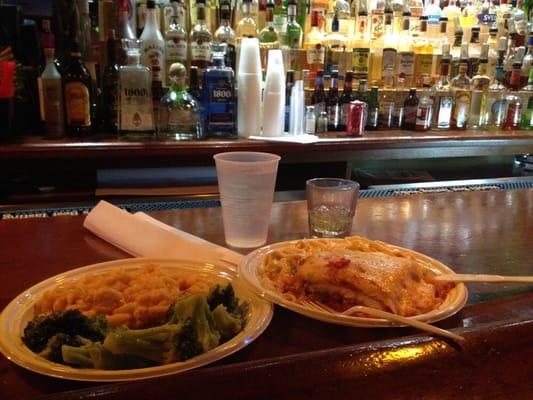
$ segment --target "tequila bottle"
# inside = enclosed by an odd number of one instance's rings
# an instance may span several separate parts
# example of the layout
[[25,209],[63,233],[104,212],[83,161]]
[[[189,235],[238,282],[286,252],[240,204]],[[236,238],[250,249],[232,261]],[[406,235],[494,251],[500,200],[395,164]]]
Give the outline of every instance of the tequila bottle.
[[214,43],[225,43],[226,45],[225,65],[231,68],[235,71],[236,65],[236,33],[232,28],[230,23],[231,17],[231,4],[229,0],[222,0],[220,3],[220,25],[214,33]]
[[434,86],[433,91],[435,95],[435,100],[434,102],[435,110],[433,122],[433,127],[437,129],[449,129],[451,120],[452,109],[454,100],[449,79],[450,63],[450,59],[448,55],[442,57],[443,58],[441,62],[441,70],[439,79]]
[[191,30],[189,37],[190,64],[197,67],[201,78],[205,69],[211,64],[211,54],[212,34],[206,21],[205,6],[205,0],[197,0],[196,5],[197,17],[197,21]]
[[150,69],[140,63],[140,54],[137,43],[132,41],[128,43],[127,54],[127,65],[119,67],[119,124],[118,128],[120,133],[129,136],[144,136],[154,133],[154,127],[152,93],[152,75]]
[[485,114],[484,118],[487,122],[488,128],[491,130],[498,130],[502,128],[507,112],[507,102],[505,96],[505,87],[503,83],[504,77],[503,66],[499,64],[496,68],[494,83],[489,86],[489,91],[488,91],[486,107],[484,112]]
[[484,44],[481,53],[481,57],[478,68],[477,74],[473,77],[471,82],[472,92],[472,101],[468,123],[468,126],[473,129],[479,128],[485,126],[487,123],[486,118],[486,114],[482,112],[486,107],[487,95],[490,84],[490,79],[486,73],[488,61],[488,54],[489,48],[488,44]]
[[158,136],[182,140],[191,140],[203,138],[202,126],[199,106],[195,99],[187,92],[187,88],[185,83],[186,77],[186,69],[181,63],[175,63],[171,65],[168,74],[171,79],[171,84],[168,91],[160,101]]
[[205,129],[207,137],[220,137],[237,136],[235,123],[236,117],[234,78],[234,72],[231,68],[224,66],[225,52],[226,44],[213,44],[213,67],[208,67],[204,75],[203,94],[203,105],[205,112]]
[[466,130],[471,104],[471,80],[467,75],[468,67],[468,63],[464,61],[460,63],[458,75],[453,78],[451,82],[451,85],[454,96],[454,105],[452,111],[451,125],[452,129],[459,129]]
[[[177,5],[171,8],[172,13],[169,17],[168,22],[168,27],[165,33],[165,41],[166,61],[169,66],[176,62],[187,63],[188,47],[187,43],[188,41],[187,33],[184,26],[181,25],[178,13],[178,8]],[[168,77],[166,84],[170,84],[170,80]],[[175,0],[172,4],[177,3]]]

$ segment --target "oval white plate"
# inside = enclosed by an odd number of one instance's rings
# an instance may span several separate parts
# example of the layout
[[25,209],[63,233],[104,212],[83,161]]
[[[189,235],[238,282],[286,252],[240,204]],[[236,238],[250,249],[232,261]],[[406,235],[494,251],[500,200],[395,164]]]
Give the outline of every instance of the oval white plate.
[[[75,269],[47,279],[21,293],[5,308],[0,316],[0,350],[8,359],[22,367],[38,373],[59,378],[86,381],[118,381],[135,380],[172,374],[185,371],[214,362],[243,348],[258,337],[270,323],[273,313],[272,304],[259,297],[236,278],[234,272],[224,267],[182,260],[144,258],[135,258],[101,263]],[[102,273],[116,268],[137,269],[148,263],[156,264],[164,268],[193,273],[212,278],[217,283],[231,282],[240,301],[248,301],[250,305],[245,329],[233,338],[210,351],[186,361],[148,368],[109,371],[105,370],[79,369],[51,362],[35,354],[24,345],[21,339],[25,325],[34,317],[33,306],[41,294],[66,280],[78,278],[87,273]]]
[[[326,311],[320,311],[286,299],[282,294],[273,288],[266,287],[261,281],[261,270],[264,257],[272,251],[298,241],[287,241],[278,243],[260,248],[247,255],[239,267],[239,276],[249,283],[255,292],[266,299],[286,308],[309,317],[326,322],[353,327],[396,327],[404,325],[378,318],[346,316],[332,314]],[[411,317],[417,320],[431,323],[444,319],[454,314],[465,306],[468,294],[465,284],[459,283],[451,290],[443,304],[430,312]],[[409,253],[419,259],[436,273],[455,273],[450,268],[434,259],[417,252],[396,246],[388,245]],[[311,241],[317,239],[302,239]]]

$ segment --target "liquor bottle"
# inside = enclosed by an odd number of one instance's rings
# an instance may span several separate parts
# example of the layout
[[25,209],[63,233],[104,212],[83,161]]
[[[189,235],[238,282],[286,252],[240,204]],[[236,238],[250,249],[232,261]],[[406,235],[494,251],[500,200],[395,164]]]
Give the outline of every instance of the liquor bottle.
[[521,74],[521,83],[524,87],[528,82],[529,72],[533,63],[533,32],[530,32],[528,41],[528,45],[526,54],[523,59],[522,63]]
[[130,11],[130,5],[128,0],[120,0],[118,8],[118,19],[117,30],[116,34],[119,39],[136,39],[137,37],[135,32],[131,25],[129,15]]
[[468,48],[469,68],[468,75],[473,76],[477,74],[478,66],[480,61],[481,47],[479,36],[480,34],[480,27],[474,25],[471,30],[471,36]]
[[385,4],[385,0],[372,0],[371,7],[370,32],[370,38],[372,42],[381,41],[384,33],[384,24]]
[[220,3],[220,25],[214,33],[214,43],[225,43],[226,45],[225,65],[235,71],[236,67],[236,33],[232,28],[230,23],[231,17],[231,4],[229,0],[222,0]]
[[521,81],[520,77],[521,71],[521,61],[516,60],[514,64],[510,80],[510,90],[506,97],[507,107],[507,111],[503,126],[503,130],[513,130],[520,129],[520,127],[523,111],[523,104],[522,99],[518,92],[521,87]]
[[118,90],[119,74],[119,67],[117,54],[120,48],[120,41],[115,38],[114,30],[110,30],[109,38],[107,42],[107,61],[108,63],[103,75],[103,89],[105,120],[105,124],[107,131],[115,133],[118,129],[118,98],[119,94]]
[[467,75],[468,67],[468,63],[464,60],[460,63],[458,75],[453,78],[451,82],[451,85],[454,96],[454,105],[452,110],[451,127],[453,129],[466,129],[471,105],[471,80]]
[[382,90],[381,93],[379,103],[380,108],[379,125],[381,129],[385,129],[392,128],[397,125],[395,120],[396,102],[396,95],[395,91],[391,90]]
[[341,127],[341,103],[338,88],[338,71],[333,71],[331,75],[331,86],[329,90],[326,102],[327,106],[328,118],[328,131],[339,131]]
[[432,71],[431,73],[432,77],[440,75],[441,65],[441,61],[443,56],[442,49],[445,45],[449,50],[450,45],[447,34],[447,27],[448,21],[447,17],[440,17],[439,22],[439,34],[432,40],[433,48],[433,54]]
[[461,8],[457,6],[460,0],[454,1],[455,0],[450,0],[447,6],[443,8],[441,15],[448,18],[448,40],[451,44],[453,42],[456,35],[458,29],[462,29],[460,28],[460,24]]
[[274,6],[275,6],[274,0],[267,0],[266,9],[266,25],[259,34],[260,49],[261,53],[262,64],[263,68],[266,68],[268,60],[268,51],[271,49],[278,49],[280,45],[279,36],[274,26],[273,19]]
[[200,79],[198,69],[199,68],[195,66],[191,66],[189,72],[189,85],[187,91],[198,103],[201,107],[202,93],[200,85]]
[[346,130],[349,104],[354,100],[355,100],[353,92],[353,72],[347,71],[345,76],[343,92],[340,99],[341,105],[341,112],[339,130],[344,131]]
[[[361,79],[360,78],[359,83],[358,91],[355,93],[354,100],[358,100],[364,102],[368,104],[368,94],[366,89],[366,85],[367,81],[365,79]],[[365,124],[366,126],[366,122],[365,120]]]
[[527,84],[522,90],[521,94],[525,105],[526,103],[526,108],[523,113],[522,118],[521,125],[521,129],[525,129],[529,130],[533,129],[533,68],[530,68],[530,70]]
[[181,26],[186,32],[188,31],[187,20],[187,13],[185,4],[183,0],[170,0],[167,5],[163,8],[163,18],[164,22],[163,27],[163,31],[168,31],[173,17],[177,17],[177,24]]
[[[428,22],[427,32],[429,40],[434,41],[442,38],[439,36],[443,34],[440,28],[441,24],[441,20],[442,12],[439,2],[435,0],[430,0],[426,5],[424,10],[424,14],[428,19],[427,24]],[[444,31],[444,36],[446,36],[446,31]],[[446,20],[447,23],[447,17]]]
[[489,46],[489,52],[487,70],[487,74],[489,77],[493,77],[495,73],[496,66],[498,62],[498,42],[497,35],[498,31],[496,27],[491,27],[489,31],[489,37],[487,43]]
[[284,44],[286,40],[285,38],[288,18],[287,15],[287,5],[285,1],[281,0],[275,0],[274,16],[273,20],[274,26],[280,37],[280,42]]
[[427,131],[431,126],[433,110],[433,101],[430,89],[429,81],[426,81],[423,85],[424,88],[420,97],[416,114],[415,131]]
[[[525,47],[521,46],[513,54],[509,54],[504,65],[505,77],[505,83],[507,88],[512,88],[511,82],[511,78],[515,68],[516,63],[521,66],[525,55],[526,51]],[[509,68],[509,64],[511,64],[510,70]]]
[[309,32],[305,37],[303,46],[307,54],[307,61],[310,71],[315,73],[319,70],[323,70],[325,66],[325,53],[326,53],[324,44],[325,36],[318,26],[319,22],[319,11],[313,11],[311,15],[311,28]]
[[291,49],[298,49],[302,47],[303,32],[302,28],[299,24],[296,19],[297,11],[297,4],[295,0],[289,0],[287,11],[288,19],[286,31],[286,36],[285,45]]
[[407,87],[411,86],[414,73],[414,67],[415,55],[413,50],[411,33],[410,32],[410,13],[404,11],[403,16],[403,22],[402,31],[400,35],[398,48],[396,76],[397,83]]
[[357,20],[355,36],[353,43],[353,56],[352,65],[354,73],[354,77],[357,79],[366,79],[368,78],[370,62],[370,49],[369,45],[370,43],[368,33],[368,13],[366,7],[366,0],[360,0]]
[[324,71],[319,70],[316,77],[314,90],[312,94],[311,103],[315,108],[315,112],[318,118],[322,112],[326,112],[326,97],[324,87]]
[[497,10],[492,0],[484,0],[481,6],[481,12],[477,16],[478,21],[481,26],[480,34],[480,38],[481,42],[485,42],[489,34],[490,36],[490,31],[494,28],[497,37],[498,28],[495,24],[497,15],[496,14]]
[[466,31],[465,40],[470,40],[468,33],[472,33],[472,29],[478,21],[477,17],[480,12],[480,8],[477,1],[469,0],[467,6],[463,7],[461,12],[460,23],[463,28]]
[[154,111],[156,113],[158,108],[159,102],[163,94],[163,85],[165,81],[165,70],[166,66],[165,59],[165,41],[158,27],[159,25],[155,5],[155,1],[149,0],[147,2],[146,18],[144,28],[140,38],[142,40],[141,49],[141,61],[143,65],[150,68],[152,79],[152,91]]
[[499,64],[496,68],[494,82],[489,87],[485,112],[485,119],[490,130],[498,130],[502,128],[507,112],[507,102],[505,96],[505,86],[503,83],[504,77],[503,66]]
[[[290,128],[290,108],[291,92],[295,81],[294,70],[287,70],[286,82],[285,113],[285,132],[288,132]],[[317,78],[318,80],[318,73]]]
[[205,111],[205,132],[207,137],[230,137],[236,135],[235,117],[236,115],[234,77],[234,71],[230,68],[225,66],[225,44],[213,44],[213,67],[208,67],[204,75],[203,92],[203,107]]
[[212,34],[206,22],[205,7],[205,0],[197,0],[196,6],[197,16],[197,21],[191,30],[189,37],[190,64],[197,67],[201,79],[206,68],[210,65],[211,59],[211,54]]
[[385,13],[385,31],[383,41],[382,59],[381,78],[382,82],[394,80],[394,73],[396,69],[397,49],[397,39],[394,33],[393,28],[393,15],[390,11]]
[[70,61],[66,68],[64,76],[64,96],[66,115],[66,129],[68,134],[76,136],[85,135],[91,132],[93,125],[93,119],[94,115],[92,79],[90,74],[82,60],[78,42],[74,41],[71,46]]
[[[45,135],[48,137],[56,137],[63,136],[65,132],[65,122],[63,98],[62,78],[55,65],[54,58],[54,47],[44,48],[46,60],[46,65],[41,77],[42,103],[45,128]],[[48,44],[53,46],[53,43]]]
[[187,88],[185,83],[186,77],[186,69],[181,63],[175,63],[170,66],[168,74],[171,78],[171,84],[168,91],[161,100],[160,104],[158,130],[158,136],[167,137],[180,140],[193,140],[203,138],[202,126],[199,106],[194,98],[187,92]]
[[367,130],[377,130],[379,126],[379,117],[380,113],[379,108],[379,103],[378,99],[379,95],[378,90],[379,92],[379,86],[372,86],[371,90],[368,96],[367,111],[367,120],[365,128]]
[[469,128],[476,129],[485,126],[487,123],[486,118],[486,114],[481,111],[486,108],[487,96],[490,83],[490,79],[486,73],[488,61],[489,44],[484,44],[481,51],[477,74],[472,77],[471,85],[472,91],[472,96],[470,114],[468,122]]
[[435,102],[434,100],[435,110],[433,123],[433,127],[437,129],[449,129],[451,120],[452,110],[454,100],[449,79],[450,63],[450,57],[444,47],[443,52],[443,57],[441,63],[441,70],[439,79],[434,86],[433,91],[435,94]]
[[404,102],[404,113],[402,125],[402,129],[407,130],[415,130],[418,106],[419,101],[416,95],[416,88],[410,88],[409,93]]
[[426,78],[431,79],[433,60],[433,45],[427,38],[427,16],[420,16],[420,34],[414,44],[415,58],[415,70],[414,74],[416,87],[422,87]]
[[419,19],[423,14],[424,8],[424,4],[423,0],[406,0],[404,4],[408,5],[410,13],[410,24],[411,36],[416,38],[420,35],[419,28]]
[[[188,36],[184,26],[180,25],[180,20],[178,16],[178,8],[176,6],[171,8],[172,13],[168,19],[168,27],[165,32],[165,41],[166,63],[171,66],[173,63],[178,62],[185,64],[187,63],[188,49]],[[170,84],[170,79],[167,77],[166,85]],[[175,0],[172,4],[177,3]]]
[[[451,50],[451,76],[456,76],[458,72],[459,66],[460,61],[464,53],[462,45],[463,32],[459,24],[455,26],[460,28],[456,30],[455,35],[455,39],[452,45]],[[466,58],[468,58],[468,54],[466,54]]]
[[[348,40],[346,36],[339,31],[339,20],[337,14],[335,14],[331,23],[331,33],[327,35],[325,40],[325,44],[327,48],[327,71],[329,72],[335,69],[339,70],[344,71],[344,68],[340,65],[343,64],[343,56],[345,51],[348,46]],[[351,68],[348,67],[347,70]],[[350,62],[352,61],[350,58]]]
[[242,9],[243,17],[238,23],[236,28],[237,46],[239,46],[243,38],[258,38],[258,31],[256,22],[252,16],[252,0],[243,0],[242,5]]
[[128,44],[127,53],[127,65],[119,66],[119,103],[118,114],[119,126],[118,124],[119,133],[128,136],[144,136],[153,134],[154,130],[154,120],[152,95],[151,91],[152,87],[152,75],[150,69],[140,63],[140,54],[137,43],[133,42]]

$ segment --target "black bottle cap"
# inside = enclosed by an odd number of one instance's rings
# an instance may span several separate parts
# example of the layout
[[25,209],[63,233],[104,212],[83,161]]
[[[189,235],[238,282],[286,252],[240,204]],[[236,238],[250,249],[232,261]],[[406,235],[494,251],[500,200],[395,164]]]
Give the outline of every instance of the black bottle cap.
[[155,9],[155,1],[153,0],[148,0],[146,4],[146,7],[149,9]]

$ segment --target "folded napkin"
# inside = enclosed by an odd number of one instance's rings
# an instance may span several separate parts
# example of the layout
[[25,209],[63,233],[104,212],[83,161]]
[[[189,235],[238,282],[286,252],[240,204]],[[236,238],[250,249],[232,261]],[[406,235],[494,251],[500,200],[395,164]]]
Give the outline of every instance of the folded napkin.
[[141,212],[132,214],[105,201],[100,201],[86,217],[83,226],[102,239],[130,254],[137,257],[173,258],[202,262],[207,262],[226,266],[235,269],[243,257],[242,255],[165,224]]

